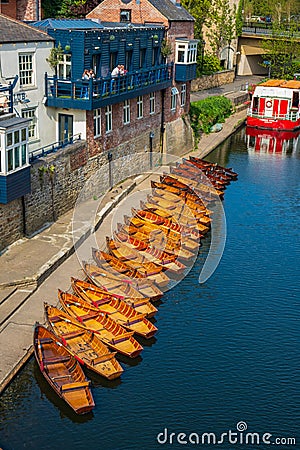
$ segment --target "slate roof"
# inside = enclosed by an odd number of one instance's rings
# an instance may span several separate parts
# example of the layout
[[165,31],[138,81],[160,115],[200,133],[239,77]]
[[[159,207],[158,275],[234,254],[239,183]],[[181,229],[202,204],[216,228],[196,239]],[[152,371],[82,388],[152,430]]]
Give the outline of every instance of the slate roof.
[[194,19],[192,15],[186,10],[181,6],[177,6],[170,0],[149,0],[150,3],[163,15],[170,21],[194,21]]
[[52,29],[59,29],[61,30],[66,29],[68,30],[83,29],[85,30],[98,28],[103,29],[103,25],[95,21],[88,19],[55,19],[49,18],[43,20],[31,23],[33,26],[43,30]]
[[20,21],[13,19],[2,14],[0,14],[0,43],[6,43],[29,42],[54,41],[51,37],[44,32],[39,30]]

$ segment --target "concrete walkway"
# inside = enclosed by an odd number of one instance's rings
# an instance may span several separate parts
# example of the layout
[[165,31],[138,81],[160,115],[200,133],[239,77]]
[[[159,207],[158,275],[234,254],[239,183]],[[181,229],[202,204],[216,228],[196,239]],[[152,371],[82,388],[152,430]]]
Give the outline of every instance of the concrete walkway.
[[[9,247],[0,257],[0,341],[1,349],[0,370],[0,393],[4,390],[15,375],[32,354],[32,330],[35,322],[44,323],[43,312],[43,305],[45,301],[51,304],[57,304],[57,289],[68,290],[70,286],[70,276],[83,277],[80,261],[91,259],[91,247],[105,248],[105,236],[111,236],[116,220],[122,221],[123,214],[130,214],[130,206],[138,207],[140,199],[145,199],[147,191],[150,187],[149,178],[153,178],[152,173],[144,175],[129,179],[122,183],[122,187],[117,186],[107,193],[100,205],[104,205],[97,214],[97,221],[92,225],[83,221],[76,225],[75,240],[73,229],[73,210],[62,216],[54,223],[33,237],[20,240]],[[235,131],[236,127],[244,121],[246,116],[246,110],[242,109],[225,121],[221,132],[203,136],[199,144],[198,151],[191,153],[200,157],[204,157]],[[82,244],[75,252],[74,245],[80,240]],[[93,234],[94,228],[99,230]],[[129,197],[131,191],[134,195]],[[209,90],[206,95],[211,95]]]

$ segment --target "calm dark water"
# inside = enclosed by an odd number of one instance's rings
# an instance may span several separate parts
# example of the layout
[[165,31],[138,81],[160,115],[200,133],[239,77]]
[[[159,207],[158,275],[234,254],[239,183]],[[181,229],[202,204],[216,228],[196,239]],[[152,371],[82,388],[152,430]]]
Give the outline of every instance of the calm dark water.
[[[227,188],[224,202],[227,224],[227,242],[221,262],[213,276],[203,285],[198,284],[199,273],[207,251],[207,245],[204,241],[201,254],[189,275],[178,285],[165,295],[156,318],[159,331],[155,340],[145,347],[142,357],[130,365],[124,363],[125,370],[121,380],[110,384],[93,377],[93,394],[97,407],[88,417],[75,417],[50,390],[32,359],[1,397],[0,445],[4,450],[21,449],[57,449],[149,450],[160,448],[182,448],[265,449],[271,446],[264,443],[235,444],[235,435],[224,437],[218,445],[170,444],[170,433],[186,433],[178,439],[196,441],[196,432],[201,437],[203,433],[214,433],[219,441],[221,434],[237,430],[237,423],[244,421],[249,429],[238,434],[239,439],[245,439],[247,432],[258,433],[260,441],[265,433],[273,435],[265,438],[271,442],[278,438],[297,438],[297,445],[276,445],[276,448],[300,448],[299,415],[299,363],[300,357],[299,334],[299,210],[299,188],[300,160],[299,153],[275,154],[247,153],[243,128],[207,158],[234,168],[239,174],[239,179]],[[155,437],[161,432],[160,445]]]

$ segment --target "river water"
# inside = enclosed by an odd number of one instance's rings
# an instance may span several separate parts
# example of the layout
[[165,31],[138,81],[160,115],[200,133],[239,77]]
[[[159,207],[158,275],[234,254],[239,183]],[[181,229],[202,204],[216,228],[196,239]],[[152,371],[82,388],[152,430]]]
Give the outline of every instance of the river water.
[[58,399],[45,382],[35,362],[32,358],[0,398],[0,446],[3,450],[36,449],[47,450],[71,449],[90,450],[150,450],[160,448],[178,448],[263,449],[270,448],[268,442],[276,444],[276,448],[300,448],[299,413],[299,363],[300,357],[299,334],[299,257],[300,251],[299,228],[299,186],[300,162],[299,149],[295,151],[289,146],[286,152],[267,153],[265,145],[263,151],[247,150],[245,129],[241,129],[206,159],[234,168],[239,174],[239,179],[227,187],[223,204],[226,213],[227,239],[224,253],[216,272],[202,285],[198,284],[199,273],[208,251],[208,243],[204,241],[199,258],[187,277],[165,294],[156,317],[158,336],[146,345],[141,357],[131,363],[123,362],[124,373],[119,381],[107,383],[91,375],[96,409],[86,417],[77,417]]

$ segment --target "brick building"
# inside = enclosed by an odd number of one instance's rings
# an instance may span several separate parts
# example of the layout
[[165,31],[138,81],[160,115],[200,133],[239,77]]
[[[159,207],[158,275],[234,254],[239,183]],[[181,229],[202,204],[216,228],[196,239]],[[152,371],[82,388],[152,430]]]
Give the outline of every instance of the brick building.
[[0,13],[18,20],[26,21],[39,20],[41,17],[41,0],[0,0]]

